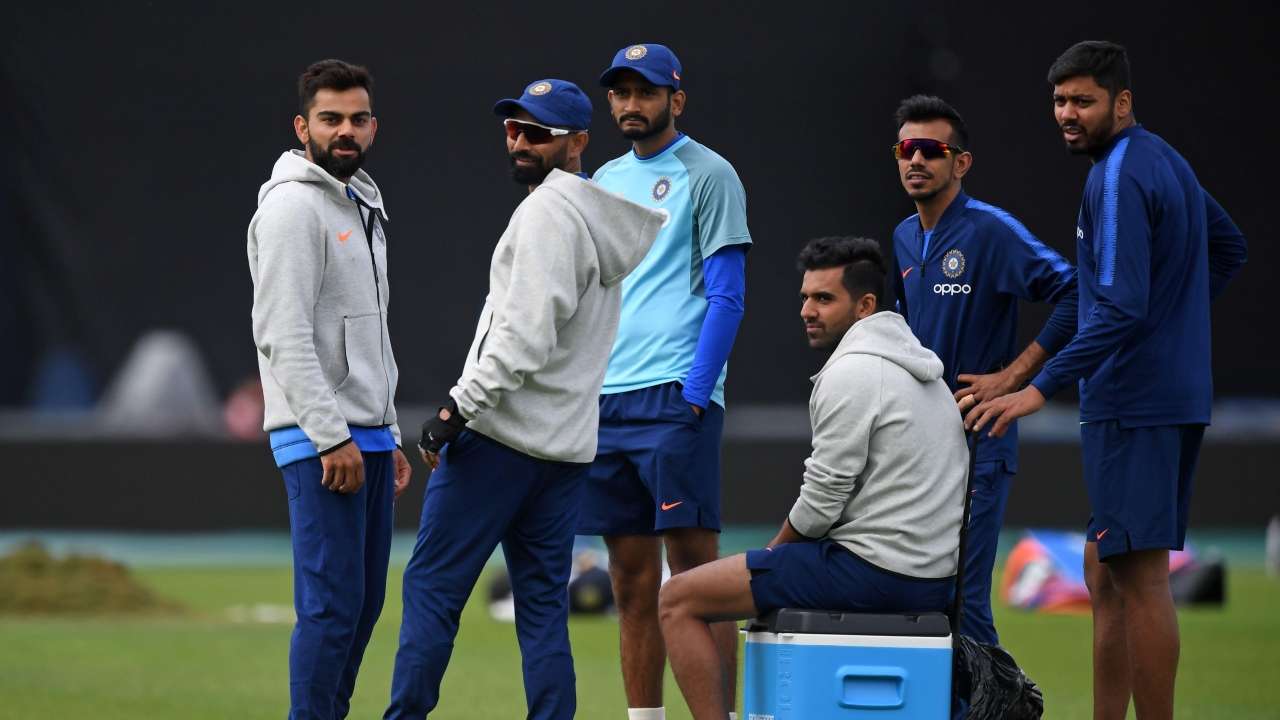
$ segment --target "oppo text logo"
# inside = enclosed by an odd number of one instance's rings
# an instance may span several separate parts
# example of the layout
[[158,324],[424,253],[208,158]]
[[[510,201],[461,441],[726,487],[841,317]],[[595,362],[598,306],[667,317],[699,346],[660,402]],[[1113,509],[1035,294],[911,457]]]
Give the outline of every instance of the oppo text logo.
[[952,283],[946,284],[940,283],[933,286],[933,293],[941,295],[967,295],[971,293],[972,289],[971,285],[967,284],[960,284]]

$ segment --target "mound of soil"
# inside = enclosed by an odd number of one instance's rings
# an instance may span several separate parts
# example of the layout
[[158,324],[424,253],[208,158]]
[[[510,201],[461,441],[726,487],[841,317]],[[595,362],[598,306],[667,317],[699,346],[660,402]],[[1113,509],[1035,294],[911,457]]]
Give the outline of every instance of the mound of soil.
[[40,542],[29,542],[0,557],[0,614],[69,614],[174,612],[180,609],[176,604],[162,599],[135,579],[123,564],[96,556],[72,554],[65,557],[54,557]]

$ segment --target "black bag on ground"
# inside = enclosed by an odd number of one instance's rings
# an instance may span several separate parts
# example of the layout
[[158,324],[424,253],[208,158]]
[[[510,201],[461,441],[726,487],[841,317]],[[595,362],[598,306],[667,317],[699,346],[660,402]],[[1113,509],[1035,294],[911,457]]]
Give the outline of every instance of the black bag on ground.
[[1002,647],[983,644],[958,634],[953,655],[953,673],[956,695],[968,699],[968,708],[963,717],[972,720],[1039,720],[1043,714],[1043,697],[1038,687],[1018,666],[1014,659]]

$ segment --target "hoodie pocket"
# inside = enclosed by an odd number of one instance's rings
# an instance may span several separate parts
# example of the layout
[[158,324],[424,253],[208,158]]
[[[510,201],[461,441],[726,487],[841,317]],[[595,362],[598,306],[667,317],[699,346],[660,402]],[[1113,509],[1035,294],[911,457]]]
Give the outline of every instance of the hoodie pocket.
[[338,399],[349,420],[364,424],[377,424],[371,421],[381,417],[387,394],[388,377],[383,364],[381,316],[378,312],[361,315],[344,317],[344,351],[348,372],[346,376],[336,389]]

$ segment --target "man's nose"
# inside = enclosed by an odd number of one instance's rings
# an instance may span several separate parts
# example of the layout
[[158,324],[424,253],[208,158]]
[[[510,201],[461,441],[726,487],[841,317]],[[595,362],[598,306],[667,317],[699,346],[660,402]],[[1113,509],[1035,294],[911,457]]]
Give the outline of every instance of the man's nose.
[[524,133],[520,132],[513,143],[512,148],[513,151],[520,150],[528,150],[530,145],[528,142]]
[[925,163],[925,158],[921,149],[917,148],[913,153],[910,159],[913,166],[923,166]]
[[802,302],[800,313],[802,319],[807,320],[816,317],[816,312],[814,312],[811,301],[806,300]]

